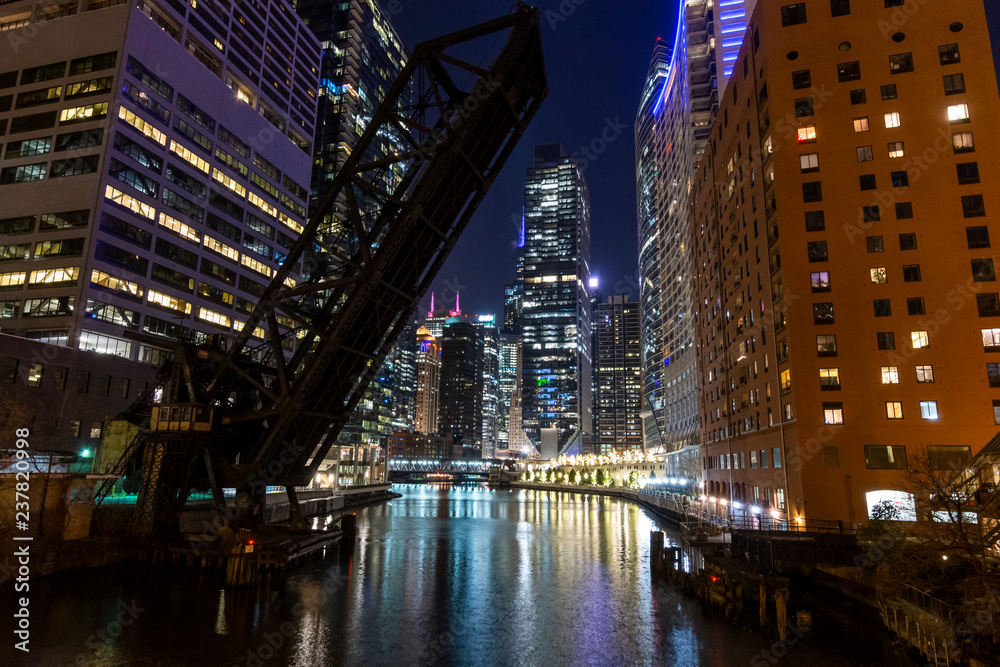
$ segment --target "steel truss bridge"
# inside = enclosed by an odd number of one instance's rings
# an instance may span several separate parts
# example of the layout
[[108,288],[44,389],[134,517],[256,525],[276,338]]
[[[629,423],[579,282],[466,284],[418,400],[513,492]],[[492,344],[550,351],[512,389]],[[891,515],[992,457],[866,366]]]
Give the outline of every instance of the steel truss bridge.
[[[266,486],[286,487],[294,521],[300,518],[294,487],[309,484],[364,392],[548,93],[538,10],[518,2],[507,16],[424,43],[417,47],[238,336],[233,341],[218,337],[204,345],[182,340],[161,372],[165,392],[160,403],[150,408],[150,427],[127,446],[115,470],[119,474],[142,472],[143,482],[136,512],[146,533],[175,531],[178,514],[191,490],[210,490],[219,512],[226,513],[223,487],[239,489],[237,526],[252,526],[259,520]],[[407,149],[389,156],[376,153],[377,136],[397,136]],[[482,53],[491,44],[500,50],[486,56],[487,66],[468,61],[468,53]],[[289,278],[297,265],[305,278],[297,284]],[[346,212],[330,223],[335,204]]]

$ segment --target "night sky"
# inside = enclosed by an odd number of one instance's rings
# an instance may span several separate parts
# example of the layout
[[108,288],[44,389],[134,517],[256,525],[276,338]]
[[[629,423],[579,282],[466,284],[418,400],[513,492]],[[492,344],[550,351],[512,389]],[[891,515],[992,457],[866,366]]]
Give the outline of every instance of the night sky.
[[[621,4],[603,0],[540,0],[537,5],[542,13],[542,29],[550,92],[540,111],[439,274],[433,288],[439,300],[454,301],[456,288],[461,291],[461,307],[467,313],[503,313],[503,286],[513,279],[518,224],[523,198],[524,171],[532,161],[535,144],[562,143],[569,154],[598,137],[610,122],[624,131],[586,170],[592,205],[592,272],[600,278],[603,294],[627,294],[637,300],[637,247],[634,166],[634,121],[652,50],[657,37],[673,42],[677,0],[631,0]],[[419,42],[504,15],[512,6],[514,0],[382,0],[382,7],[391,14],[401,36],[411,49]],[[1000,3],[986,2],[996,61],[1000,62]],[[574,9],[573,13],[562,12],[559,7]],[[427,311],[428,295],[420,310]]]

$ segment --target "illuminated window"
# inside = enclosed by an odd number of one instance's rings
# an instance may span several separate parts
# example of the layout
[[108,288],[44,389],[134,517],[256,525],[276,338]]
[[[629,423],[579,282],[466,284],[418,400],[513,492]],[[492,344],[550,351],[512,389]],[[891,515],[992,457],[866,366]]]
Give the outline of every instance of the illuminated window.
[[150,289],[147,295],[147,301],[152,304],[189,315],[192,311],[192,307],[190,303],[175,297]]
[[80,332],[79,343],[79,349],[128,358],[130,357],[132,343],[127,340],[85,330]]
[[218,182],[228,189],[236,194],[241,198],[246,197],[246,187],[237,182],[236,180],[224,173],[217,168],[214,168],[212,176],[214,180]]
[[841,386],[840,381],[839,368],[821,368],[819,370],[821,389],[824,390],[839,390]]
[[936,401],[921,401],[920,404],[921,414],[921,418],[925,420],[935,420],[939,419],[938,407]]
[[933,366],[929,365],[918,365],[916,368],[916,378],[918,383],[934,383],[934,377]]
[[84,122],[106,118],[109,104],[108,102],[94,104],[61,110],[60,116],[60,126],[73,123]]
[[106,199],[135,213],[150,219],[155,219],[156,212],[154,207],[108,185],[105,192]]
[[863,162],[872,161],[874,158],[873,153],[872,146],[861,146],[856,148],[857,156],[857,162]]
[[176,219],[161,213],[159,217],[159,224],[164,227],[173,231],[184,238],[197,244],[201,241],[200,233],[190,226]]
[[860,117],[853,120],[854,130],[856,133],[865,132],[869,131],[870,127],[868,117]]
[[911,337],[912,347],[915,349],[925,348],[929,346],[929,339],[927,331],[911,331]]
[[871,283],[876,284],[883,284],[887,282],[887,271],[885,267],[878,267],[876,268],[871,268],[870,273]]
[[30,272],[29,284],[38,285],[75,284],[79,276],[79,266],[74,267],[64,267],[44,269]]
[[948,118],[951,123],[962,123],[970,120],[969,106],[963,103],[963,104],[950,105],[947,110]]
[[797,130],[797,138],[799,143],[806,143],[815,142],[817,138],[815,126],[810,125],[810,126],[799,127]]
[[889,159],[903,158],[905,154],[903,142],[890,142],[888,146]]
[[111,290],[124,292],[130,295],[141,298],[143,295],[143,288],[137,284],[111,275],[98,270],[92,270],[91,284]]
[[824,424],[837,425],[844,423],[843,414],[843,404],[839,402],[834,403],[830,402],[831,403],[823,402]]
[[882,384],[899,384],[899,378],[898,367],[894,366],[881,367]]
[[790,391],[792,386],[791,375],[790,369],[786,369],[781,372],[780,379],[780,386],[783,393]]
[[[988,352],[995,352],[1000,351],[1000,328],[994,328],[990,329],[982,329],[981,332],[984,350]],[[2,275],[0,275],[0,286],[2,286]]]
[[199,306],[196,317],[200,320],[225,327],[230,327],[231,321],[230,317],[220,313]]
[[900,116],[899,112],[890,112],[884,114],[884,120],[886,128],[893,128],[900,127],[901,123]]
[[170,145],[170,151],[183,159],[191,165],[206,174],[210,172],[209,163],[205,160],[178,142],[171,140]]
[[886,402],[886,415],[888,419],[903,419],[902,403],[897,401]]
[[259,261],[249,256],[244,254],[241,259],[242,265],[250,269],[267,277],[271,277],[272,273],[271,268]]
[[210,236],[206,235],[203,241],[205,247],[235,262],[239,262],[240,253],[235,249],[225,244]]
[[144,135],[162,146],[166,145],[166,137],[165,133],[132,112],[123,107],[119,107],[118,117]]
[[300,234],[304,229],[303,225],[293,219],[284,213],[279,211],[278,218],[282,224]]
[[278,213],[276,208],[264,200],[262,197],[251,190],[247,196],[247,201],[256,206],[273,218],[276,218]]
[[952,140],[954,152],[959,153],[974,152],[975,148],[973,134],[972,132],[952,133]]
[[0,289],[14,288],[22,286],[25,282],[26,278],[26,272],[9,272],[7,273],[0,273]]
[[819,162],[817,153],[811,153],[800,156],[800,163],[801,171],[804,173],[814,172],[819,170]]
[[812,292],[829,292],[831,289],[829,272],[825,271],[821,272],[817,272],[811,273],[811,282]]

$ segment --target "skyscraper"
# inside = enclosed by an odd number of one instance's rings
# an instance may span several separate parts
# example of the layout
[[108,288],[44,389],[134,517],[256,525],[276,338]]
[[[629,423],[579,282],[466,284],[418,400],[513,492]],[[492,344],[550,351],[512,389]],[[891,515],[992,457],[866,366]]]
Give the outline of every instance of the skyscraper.
[[[296,0],[296,11],[323,45],[310,197],[314,204],[320,200],[361,137],[368,123],[406,63],[408,54],[389,17],[377,0],[347,0],[341,3],[322,0]],[[389,438],[399,421],[394,389],[397,382],[405,382],[405,378],[396,378],[393,358],[390,354],[373,379],[338,438],[342,446],[387,447]],[[343,196],[331,210],[321,231],[323,240],[332,247],[338,247],[342,238],[338,232],[348,219],[348,203]],[[375,160],[405,149],[402,138],[390,131],[379,135],[369,148],[369,159]],[[362,192],[358,197],[358,214],[365,226],[378,214],[377,205]],[[399,165],[386,175],[385,189],[391,192],[403,174]],[[313,258],[320,272],[330,258],[320,252]],[[354,248],[343,248],[349,254]]]
[[418,433],[431,435],[438,432],[438,421],[440,401],[441,348],[438,341],[424,326],[417,330],[415,415],[414,413],[414,430]]
[[[89,4],[84,11],[75,0],[37,15],[26,1],[0,5],[0,23],[45,21],[31,40],[9,31],[0,44],[0,130],[7,134],[6,150],[0,157],[1,234],[4,242],[0,308],[4,331],[38,341],[110,354],[139,362],[158,364],[182,334],[202,341],[208,334],[225,338],[238,332],[304,224],[320,45],[283,0],[241,5],[159,3]],[[233,27],[220,32],[220,22]]]
[[469,321],[458,321],[448,324],[444,329],[442,340],[440,406],[439,410],[438,431],[443,434],[451,434],[456,444],[461,443],[464,456],[481,456],[483,425],[483,405],[484,347],[483,338],[478,328]]
[[524,288],[522,325],[523,335],[523,408],[524,428],[533,441],[541,445],[542,458],[553,458],[562,453],[581,452],[592,425],[589,285],[590,271],[590,209],[589,194],[579,161],[574,157],[564,155],[560,145],[536,147],[534,163],[527,171],[525,189],[524,267],[521,282]]
[[595,442],[601,454],[642,449],[642,427],[640,417],[641,396],[640,313],[638,304],[621,295],[616,295],[595,306],[593,325],[595,344],[593,353],[596,372],[596,389]]
[[662,43],[656,44],[636,123],[636,146],[640,288],[642,321],[644,384],[644,436],[647,448],[676,452],[696,445],[698,420],[696,361],[694,351],[692,256],[688,241],[690,192],[694,170],[704,152],[707,137],[746,30],[746,16],[754,0],[734,0],[717,7],[708,0],[680,0],[675,40],[668,56]]
[[481,439],[482,447],[482,455],[484,459],[493,459],[498,446],[500,401],[500,342],[495,315],[481,315],[472,320],[473,325],[479,330],[483,343],[482,415],[483,422]]
[[[700,459],[706,494],[730,504],[713,503],[713,510],[747,521],[841,520],[848,525],[865,519],[874,505],[885,500],[912,510],[912,497],[902,491],[911,457],[920,456],[938,470],[959,470],[995,433],[1000,423],[1000,365],[1000,306],[990,240],[1000,233],[991,220],[997,206],[998,134],[993,124],[1000,108],[982,0],[927,3],[889,34],[883,34],[893,10],[878,3],[831,3],[815,0],[786,6],[759,2],[726,95],[693,191],[692,246],[695,252],[702,450]],[[832,48],[826,37],[835,32],[852,38]]]
[[407,431],[412,431],[414,427],[417,373],[417,351],[416,322],[411,322],[403,331],[393,348],[387,361],[391,363],[393,368],[392,409],[392,432]]

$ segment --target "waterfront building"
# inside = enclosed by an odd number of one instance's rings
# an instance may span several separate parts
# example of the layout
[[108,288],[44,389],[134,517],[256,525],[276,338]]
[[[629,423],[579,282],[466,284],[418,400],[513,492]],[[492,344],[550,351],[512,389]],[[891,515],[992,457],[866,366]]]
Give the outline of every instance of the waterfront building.
[[483,425],[483,381],[485,361],[483,335],[471,321],[455,321],[445,326],[442,337],[440,399],[438,426],[439,433],[452,435],[456,444],[461,444],[464,458],[473,456],[473,452],[479,452],[475,457],[481,457]]
[[522,285],[524,290],[522,321],[523,343],[523,426],[530,439],[539,446],[543,458],[554,458],[561,453],[579,453],[592,426],[589,283],[590,273],[590,209],[589,194],[580,162],[576,157],[565,155],[560,145],[536,146],[534,163],[526,172]]
[[696,451],[698,426],[697,379],[694,338],[691,256],[688,240],[689,199],[693,174],[704,152],[708,133],[717,112],[719,95],[724,91],[746,30],[746,19],[754,0],[732,0],[720,4],[705,0],[679,0],[676,34],[671,48],[660,39],[655,46],[636,122],[636,169],[639,251],[639,300],[642,314],[643,414],[645,448],[651,451],[661,450],[679,459]]
[[416,407],[417,359],[417,349],[416,322],[412,320],[401,333],[388,358],[388,362],[392,364],[394,381],[392,389],[392,427],[394,432],[413,431]]
[[[137,364],[158,365],[181,336],[197,341],[235,337],[305,223],[320,46],[284,0],[234,5],[207,2],[192,6],[154,0],[120,4],[69,1],[43,9],[21,0],[0,5],[0,135],[5,135],[0,161],[0,323],[4,332],[46,344],[116,356]],[[289,281],[300,280],[300,267],[295,267]]]
[[862,522],[877,501],[911,502],[900,490],[908,460],[927,449],[932,465],[947,469],[961,465],[993,436],[1000,421],[1000,371],[992,356],[1000,347],[1000,305],[991,250],[997,194],[986,186],[998,174],[998,134],[991,124],[1000,109],[983,3],[977,0],[925,4],[899,25],[896,10],[879,3],[835,3],[813,0],[790,5],[758,4],[696,178],[691,201],[700,415],[701,465],[705,492],[721,514],[724,499],[736,518],[770,516],[780,521],[816,519]]
[[453,441],[451,435],[425,434],[409,432],[398,432],[393,434],[391,442],[391,460],[408,459],[430,459],[435,460],[456,458],[453,448]]
[[[316,0],[296,0],[295,9],[323,47],[320,74],[312,171],[310,185],[310,202],[315,207],[350,155],[381,102],[408,60],[408,52],[387,13],[377,0],[347,0],[339,3]],[[391,433],[407,426],[402,416],[410,411],[408,400],[409,367],[397,368],[399,359],[394,351],[384,361],[338,437],[338,444],[344,447],[387,447]],[[321,238],[332,247],[339,247],[342,238],[340,231],[348,218],[346,197],[341,197],[330,211],[320,231]],[[379,135],[369,147],[369,159],[374,160],[409,149],[403,138],[391,130]],[[378,205],[368,195],[361,193],[358,198],[359,215],[367,227],[378,213]],[[394,165],[386,176],[385,189],[391,192],[402,177],[402,165]],[[310,258],[322,270],[329,260],[321,254]],[[404,393],[399,398],[395,393],[397,388]],[[355,248],[342,248],[349,254]]]
[[421,434],[432,434],[437,432],[440,401],[441,349],[437,338],[430,334],[426,327],[421,327],[417,331],[415,414],[414,415],[414,431]]
[[500,342],[495,315],[480,315],[472,320],[472,324],[479,330],[483,343],[482,413],[483,424],[481,437],[482,455],[484,459],[492,459],[499,446],[500,378]]
[[594,350],[596,404],[595,423],[595,441],[599,454],[642,450],[642,429],[640,417],[641,396],[640,312],[637,303],[622,295],[615,295],[595,307],[593,322],[595,343]]

